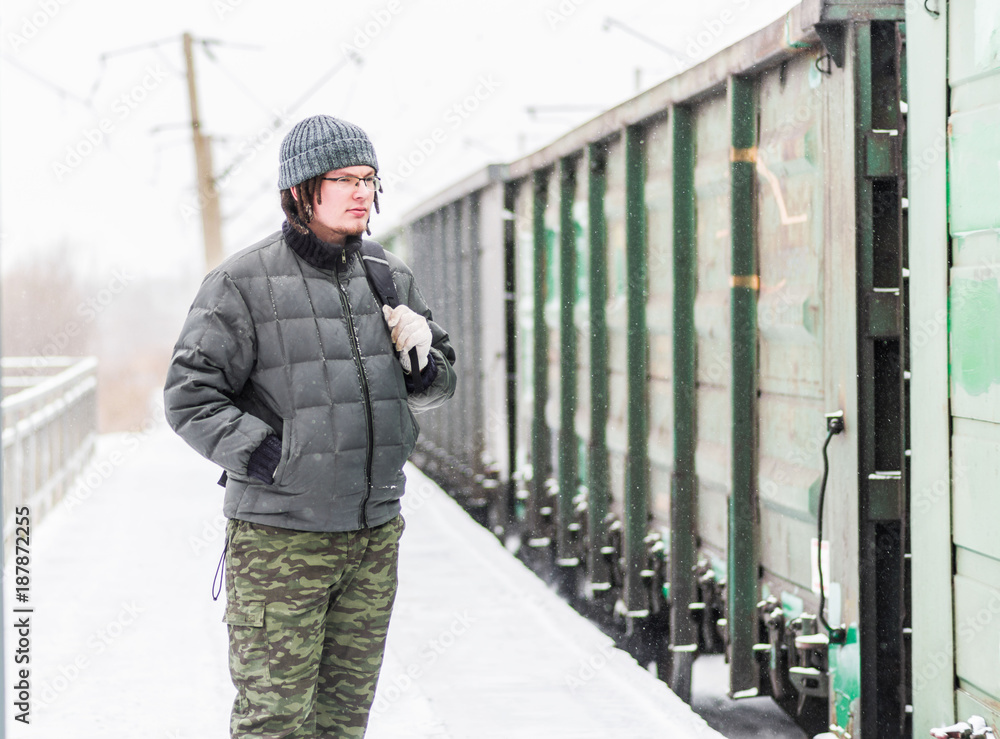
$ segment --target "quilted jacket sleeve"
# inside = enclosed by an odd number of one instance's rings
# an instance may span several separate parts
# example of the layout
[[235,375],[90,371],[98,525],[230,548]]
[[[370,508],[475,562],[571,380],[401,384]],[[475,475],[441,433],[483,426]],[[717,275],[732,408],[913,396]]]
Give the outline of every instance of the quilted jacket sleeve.
[[205,457],[232,473],[245,474],[250,455],[273,430],[262,420],[239,409],[233,401],[243,388],[254,364],[256,353],[256,338],[249,311],[237,287],[227,273],[216,271],[207,276],[192,305],[174,350],[168,370],[164,394],[165,412],[168,423],[188,444]]

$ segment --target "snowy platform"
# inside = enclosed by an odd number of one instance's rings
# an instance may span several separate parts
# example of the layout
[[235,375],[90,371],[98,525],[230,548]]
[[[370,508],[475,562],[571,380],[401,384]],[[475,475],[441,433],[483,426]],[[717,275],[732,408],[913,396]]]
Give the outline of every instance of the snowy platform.
[[[80,487],[31,532],[31,590],[28,604],[14,604],[9,568],[4,599],[8,737],[29,739],[225,739],[233,690],[227,671],[223,602],[211,599],[211,582],[222,550],[224,528],[217,468],[199,458],[165,427],[142,433],[101,437],[96,460]],[[401,546],[400,586],[383,670],[368,732],[368,739],[448,738],[453,739],[635,739],[673,737],[720,737],[662,684],[558,598],[425,476],[411,466],[404,510],[407,526]],[[10,687],[15,683],[13,607],[30,607],[30,725],[14,721]]]

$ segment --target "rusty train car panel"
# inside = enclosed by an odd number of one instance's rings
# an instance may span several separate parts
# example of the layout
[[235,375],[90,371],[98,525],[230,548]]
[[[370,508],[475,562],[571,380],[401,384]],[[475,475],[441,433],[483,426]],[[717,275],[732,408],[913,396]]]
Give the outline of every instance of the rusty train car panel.
[[694,108],[695,150],[694,186],[695,192],[697,273],[694,312],[697,337],[697,426],[696,469],[698,481],[698,532],[707,551],[725,553],[728,534],[728,512],[731,411],[729,399],[732,369],[730,344],[729,299],[731,266],[729,170],[730,154],[728,108],[726,95],[716,95],[698,103]]
[[672,166],[673,154],[671,121],[665,117],[648,125],[645,131],[646,147],[646,176],[645,197],[648,255],[647,261],[648,279],[647,317],[649,354],[649,447],[651,506],[655,521],[670,521],[670,494],[673,469],[674,425],[673,400],[673,299],[673,222],[672,203],[673,185]]

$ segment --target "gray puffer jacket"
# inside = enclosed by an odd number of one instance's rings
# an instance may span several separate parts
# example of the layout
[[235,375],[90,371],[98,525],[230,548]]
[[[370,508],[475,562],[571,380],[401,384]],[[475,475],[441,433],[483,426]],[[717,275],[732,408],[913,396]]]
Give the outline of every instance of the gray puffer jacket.
[[[433,338],[429,364],[422,375],[430,382],[421,393],[410,392],[380,307],[369,285],[355,238],[341,250],[291,231],[285,223],[285,229],[231,257],[207,275],[192,306],[173,353],[164,393],[167,421],[194,449],[226,470],[225,516],[290,529],[313,531],[343,531],[378,526],[398,514],[405,479],[401,468],[415,445],[418,427],[412,413],[436,407],[454,394],[456,378],[452,365],[456,357],[445,332],[434,322],[407,266],[394,255],[386,253],[400,301],[429,320]],[[281,453],[270,485],[248,475],[249,459],[270,434],[281,438]]]

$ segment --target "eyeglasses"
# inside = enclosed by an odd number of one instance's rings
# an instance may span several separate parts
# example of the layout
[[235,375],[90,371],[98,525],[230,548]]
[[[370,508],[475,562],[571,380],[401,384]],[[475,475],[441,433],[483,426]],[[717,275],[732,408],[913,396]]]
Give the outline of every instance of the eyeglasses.
[[354,176],[347,175],[334,178],[328,177],[324,177],[321,179],[333,182],[338,189],[346,192],[357,188],[358,183],[364,183],[366,189],[370,191],[375,191],[379,189],[380,185],[380,179],[376,176],[372,176],[361,178]]

